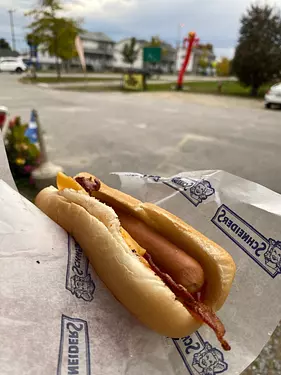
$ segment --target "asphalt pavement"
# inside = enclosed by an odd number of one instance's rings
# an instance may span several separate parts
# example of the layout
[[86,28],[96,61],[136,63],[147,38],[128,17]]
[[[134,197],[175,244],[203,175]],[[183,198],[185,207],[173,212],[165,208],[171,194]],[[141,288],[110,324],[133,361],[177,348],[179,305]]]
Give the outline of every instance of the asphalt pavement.
[[[93,93],[85,93],[61,91],[30,85],[23,85],[18,82],[18,76],[0,74],[0,105],[8,106],[11,116],[21,115],[23,120],[28,121],[31,109],[37,109],[45,132],[45,138],[50,159],[64,168],[67,173],[74,174],[84,170],[95,174],[106,182],[110,171],[126,171],[169,176],[184,171],[221,169],[261,184],[281,194],[281,180],[279,176],[281,163],[281,110],[264,110],[262,101],[249,100],[182,93],[139,93],[133,94],[97,92]],[[280,328],[278,328],[256,363],[248,369],[245,375],[276,374],[281,372]]]
[[82,170],[87,170],[96,174],[103,179],[112,171],[130,171],[167,176],[183,171],[210,169],[221,169],[259,183],[281,193],[280,167],[281,149],[279,140],[281,136],[281,110],[264,110],[262,101],[248,100],[203,95],[168,93],[144,93],[126,94],[117,92],[113,93],[91,93],[60,91],[29,85],[24,85],[18,82],[18,76],[0,74],[0,105],[8,106],[11,116],[20,115],[23,120],[28,121],[32,107],[37,109],[44,129],[48,152],[53,162],[63,166],[68,173],[75,173]]

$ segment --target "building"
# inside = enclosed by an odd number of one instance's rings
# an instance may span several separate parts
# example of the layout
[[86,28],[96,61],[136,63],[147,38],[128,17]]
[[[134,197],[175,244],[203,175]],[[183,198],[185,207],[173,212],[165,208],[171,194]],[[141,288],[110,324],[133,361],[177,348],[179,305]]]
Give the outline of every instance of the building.
[[[120,41],[116,43],[114,48],[113,69],[116,70],[123,70],[130,67],[138,69],[149,68],[143,61],[143,49],[149,42],[145,40],[140,39],[136,39],[136,44],[135,48],[138,50],[137,59],[132,65],[124,62],[122,53],[125,45],[131,42],[131,38],[127,38]],[[162,49],[162,53],[161,62],[156,64],[157,68],[161,69],[163,73],[170,73],[174,71],[174,69],[176,58],[176,51],[169,43],[162,42],[160,46]]]
[[[112,68],[114,41],[109,38],[108,36],[103,33],[99,32],[86,32],[80,35],[83,44],[84,50],[85,59],[88,70],[96,71],[100,71]],[[49,53],[39,48],[38,50],[37,57],[38,67],[43,70],[51,70],[56,68],[57,60],[55,56],[50,56]],[[66,68],[80,68],[80,62],[78,56],[65,63],[64,66]],[[28,62],[30,60],[30,52],[28,51],[21,56]],[[58,59],[58,63],[62,64],[61,59]]]
[[[193,75],[200,74],[208,73],[208,71],[212,69],[206,68],[207,72],[204,72],[202,68],[201,68],[199,64],[200,60],[202,57],[206,59],[209,66],[211,66],[215,59],[216,58],[212,50],[205,50],[198,48],[194,47],[192,51],[189,63],[186,70],[186,73],[193,74]],[[180,47],[177,52],[176,67],[177,72],[180,70],[184,62],[184,60],[186,56],[186,48],[182,47]]]
[[43,50],[39,48],[37,52],[37,58],[30,58],[30,51],[24,51],[24,53],[20,55],[28,66],[32,63],[30,62],[35,60],[37,64],[37,69],[43,70],[52,70],[56,69],[56,63],[62,64],[62,62],[60,58],[58,58],[57,60],[55,56],[50,56],[48,52]]
[[143,47],[148,43],[146,40],[136,39],[136,43],[135,47],[138,51],[137,58],[135,62],[132,65],[124,62],[122,52],[126,44],[130,43],[131,39],[132,38],[128,38],[120,41],[115,44],[114,49],[112,66],[114,70],[123,70],[132,67],[138,69],[143,69]]
[[[88,70],[100,71],[108,69],[112,67],[113,59],[113,55],[115,42],[111,39],[105,34],[101,32],[86,32],[80,35],[82,43],[83,43],[85,59]],[[72,65],[74,64],[80,63],[78,58],[74,58],[76,59],[72,59]]]
[[[186,56],[186,48],[180,47],[182,48],[178,48],[177,52],[176,65],[176,71],[179,72],[184,62],[184,60]],[[186,73],[188,73],[192,74],[196,69],[194,69],[194,54],[192,51],[190,58],[189,63],[186,69]]]
[[159,66],[163,72],[164,73],[173,73],[175,69],[176,59],[176,54],[177,56],[176,49],[169,44],[168,43],[162,42],[160,46],[162,49],[162,53],[161,62],[159,65]]

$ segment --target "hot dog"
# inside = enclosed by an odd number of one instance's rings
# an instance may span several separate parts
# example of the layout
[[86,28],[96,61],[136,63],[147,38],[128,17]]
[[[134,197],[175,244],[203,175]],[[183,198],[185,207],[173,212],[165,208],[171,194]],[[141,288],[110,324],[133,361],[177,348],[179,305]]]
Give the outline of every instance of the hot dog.
[[72,235],[84,250],[97,274],[116,298],[143,323],[160,334],[171,337],[182,337],[191,334],[204,323],[208,324],[215,332],[224,349],[229,351],[230,347],[223,337],[225,333],[224,327],[214,312],[222,307],[229,293],[235,273],[235,263],[226,251],[172,214],[150,203],[144,203],[115,189],[109,187],[93,176],[83,172],[74,178],[68,177],[60,173],[57,179],[58,189],[51,187],[42,190],[36,198],[35,203],[44,212]]
[[115,208],[115,210],[122,226],[132,237],[142,247],[151,255],[154,261],[165,273],[169,274],[176,283],[185,287],[188,291],[192,293],[200,291],[204,283],[204,272],[200,264],[196,260],[152,229],[142,221]]

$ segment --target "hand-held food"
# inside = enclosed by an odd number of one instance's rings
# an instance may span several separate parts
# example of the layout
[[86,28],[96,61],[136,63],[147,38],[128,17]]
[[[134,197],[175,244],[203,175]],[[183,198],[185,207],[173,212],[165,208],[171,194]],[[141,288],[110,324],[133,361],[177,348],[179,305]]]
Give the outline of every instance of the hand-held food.
[[36,198],[36,205],[73,236],[85,252],[97,274],[116,298],[143,323],[160,334],[171,337],[182,337],[191,334],[205,322],[214,330],[225,351],[231,348],[224,338],[225,328],[214,312],[221,308],[229,293],[235,273],[235,263],[226,251],[177,217],[152,203],[143,203],[132,197],[106,185],[93,176],[83,172],[74,178],[68,177],[60,173],[57,179],[57,188],[49,187],[41,191]]

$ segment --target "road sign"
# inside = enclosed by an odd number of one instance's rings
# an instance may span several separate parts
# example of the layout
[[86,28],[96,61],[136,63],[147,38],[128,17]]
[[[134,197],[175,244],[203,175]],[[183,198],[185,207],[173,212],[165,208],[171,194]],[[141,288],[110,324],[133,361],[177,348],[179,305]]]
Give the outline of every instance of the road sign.
[[130,73],[132,74],[124,74],[123,81],[123,88],[125,89],[139,91],[144,89],[144,79],[142,74],[136,74]]
[[143,61],[146,62],[153,63],[157,63],[161,61],[161,47],[144,47],[143,50]]

